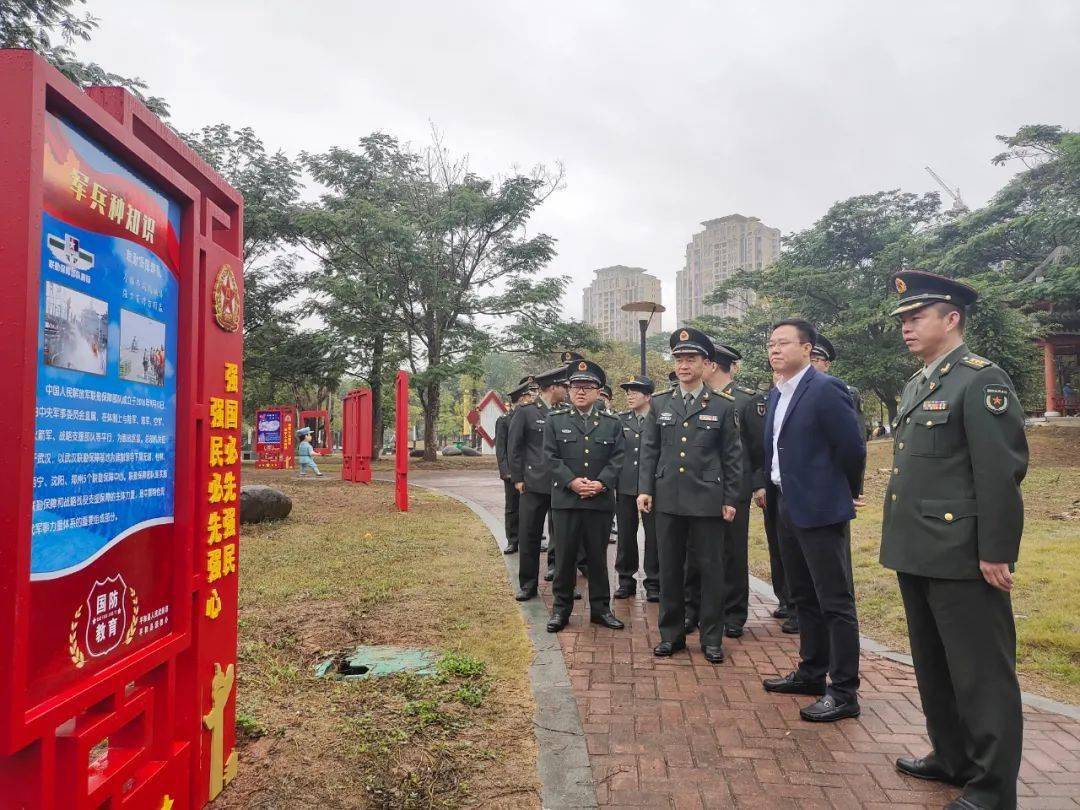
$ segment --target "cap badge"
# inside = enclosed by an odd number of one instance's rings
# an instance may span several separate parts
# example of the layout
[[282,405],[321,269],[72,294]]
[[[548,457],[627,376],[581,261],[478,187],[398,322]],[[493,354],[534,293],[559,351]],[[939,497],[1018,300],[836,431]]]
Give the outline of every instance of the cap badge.
[[907,291],[907,284],[900,278],[896,278],[894,281],[897,293],[902,294]]
[[587,366],[586,362],[583,361],[578,363],[578,370],[581,371],[586,371],[588,367]]
[[629,382],[634,382],[637,380],[636,379],[635,375],[630,375],[629,380]]
[[689,340],[690,336],[687,330],[682,330],[679,335],[679,339],[682,341],[686,341]]

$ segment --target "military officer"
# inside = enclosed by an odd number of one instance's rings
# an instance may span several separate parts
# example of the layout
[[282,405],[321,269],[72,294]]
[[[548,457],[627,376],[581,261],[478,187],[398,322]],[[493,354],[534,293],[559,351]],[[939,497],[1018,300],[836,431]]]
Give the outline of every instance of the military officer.
[[[646,375],[632,375],[620,387],[625,391],[630,409],[619,414],[626,446],[617,489],[617,503],[616,507],[618,536],[615,567],[620,582],[613,597],[620,599],[632,597],[636,592],[636,578],[639,566],[638,539],[639,513],[637,505],[641,439],[649,413],[654,384]],[[660,589],[658,555],[654,512],[639,515],[645,533],[644,560],[645,579],[644,584],[647,602],[658,602]]]
[[[748,536],[751,497],[756,490],[764,490],[764,408],[758,414],[758,393],[752,389],[735,384],[732,365],[741,360],[741,354],[733,348],[714,341],[715,353],[711,362],[707,364],[706,384],[715,392],[729,395],[734,398],[742,450],[742,478],[735,519],[725,525],[724,566],[724,633],[728,638],[742,637],[748,614],[749,586],[748,555]],[[700,593],[700,577],[691,557],[687,560],[687,632],[695,626]]]
[[901,318],[903,341],[924,365],[905,385],[894,429],[894,462],[884,502],[880,563],[897,572],[907,619],[911,650],[932,750],[923,758],[898,758],[896,766],[904,774],[961,785],[964,793],[947,808],[1016,808],[1022,737],[1021,696],[1015,670],[1015,628],[1010,594],[1023,526],[1023,503],[1020,486],[1029,464],[1023,410],[1009,376],[995,364],[969,351],[963,340],[966,310],[977,298],[977,291],[965,284],[920,270],[895,273],[892,283],[901,299],[892,314]]
[[533,394],[533,380],[529,375],[521,379],[518,386],[509,393],[511,408],[497,418],[495,426],[495,451],[499,473],[504,485],[504,523],[507,544],[503,554],[513,554],[518,552],[519,493],[513,483],[506,451],[506,447],[510,421],[516,407],[531,403]]
[[656,656],[669,656],[685,647],[684,577],[688,546],[692,544],[701,578],[700,641],[705,658],[711,663],[723,662],[723,548],[724,524],[735,519],[742,481],[741,450],[734,399],[730,394],[713,394],[703,382],[706,361],[714,355],[712,341],[700,331],[687,327],[673,332],[669,340],[679,382],[677,389],[655,395],[643,435],[640,462],[638,507],[643,512],[656,511],[661,586],[659,620],[661,642],[653,649]]
[[550,481],[552,515],[557,539],[552,613],[546,630],[559,633],[567,624],[573,607],[575,572],[579,549],[584,546],[587,563],[590,621],[614,629],[622,629],[624,624],[611,613],[606,551],[608,533],[615,507],[615,490],[622,464],[624,442],[619,419],[598,404],[599,392],[607,380],[603,369],[594,362],[581,360],[571,364],[569,377],[570,406],[551,412],[544,429],[545,464]]
[[[517,408],[508,428],[507,455],[512,481],[520,495],[519,518],[519,589],[515,598],[519,601],[527,601],[537,595],[539,573],[540,539],[545,519],[550,508],[551,492],[551,480],[543,451],[543,433],[550,411],[563,403],[566,395],[565,366],[560,366],[534,376],[540,394],[532,404]],[[555,545],[553,536],[549,542],[548,556],[553,562]]]
[[598,405],[609,412],[613,410],[612,406],[613,392],[610,386],[605,385],[600,389]]
[[[814,347],[811,351],[811,364],[820,372],[831,374],[830,369],[837,356],[835,349],[828,339],[819,334],[816,338]],[[864,439],[868,438],[867,423],[859,390],[845,382],[846,387],[852,399],[856,412],[858,420]]]

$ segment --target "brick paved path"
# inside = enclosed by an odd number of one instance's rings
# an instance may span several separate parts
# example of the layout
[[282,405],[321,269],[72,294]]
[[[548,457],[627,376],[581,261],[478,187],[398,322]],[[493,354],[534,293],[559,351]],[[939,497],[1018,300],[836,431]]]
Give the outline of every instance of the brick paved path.
[[[727,661],[718,667],[705,662],[694,635],[688,639],[688,651],[669,659],[656,659],[650,651],[659,640],[656,604],[647,604],[641,587],[636,600],[612,600],[614,613],[628,624],[624,632],[589,625],[587,602],[577,602],[570,626],[559,635],[585,732],[600,807],[670,808],[852,808],[941,807],[959,791],[899,775],[892,765],[897,755],[922,754],[928,750],[913,672],[908,666],[865,652],[861,663],[861,718],[822,725],[803,723],[797,709],[811,698],[766,694],[760,679],[792,671],[797,655],[797,638],[783,635],[769,614],[774,604],[753,593],[747,632],[741,639],[725,639]],[[1022,808],[1080,808],[1080,721],[1025,707],[1025,752],[1019,786]],[[502,518],[502,488],[492,472],[416,475],[415,482],[462,494]],[[543,582],[542,595],[550,607],[550,587]],[[613,564],[615,545],[609,546],[609,564]]]

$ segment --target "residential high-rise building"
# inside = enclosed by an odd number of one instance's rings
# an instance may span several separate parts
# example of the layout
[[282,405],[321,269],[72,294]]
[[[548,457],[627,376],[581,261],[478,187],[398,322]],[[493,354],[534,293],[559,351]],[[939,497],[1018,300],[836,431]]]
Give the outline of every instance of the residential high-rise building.
[[[639,314],[621,311],[624,304],[637,301],[649,301],[661,303],[661,281],[648,273],[644,268],[616,265],[595,270],[595,279],[583,291],[583,321],[594,327],[608,340],[638,343],[640,337]],[[652,319],[647,335],[651,335],[661,330],[661,318],[657,316]]]
[[704,303],[715,287],[741,269],[758,271],[776,261],[780,252],[780,230],[766,226],[758,218],[733,214],[703,222],[704,230],[693,235],[691,242],[687,244],[684,268],[676,274],[676,314],[679,325],[703,315],[710,315],[740,318],[756,300],[755,294],[748,290],[741,291],[722,305],[708,305]]

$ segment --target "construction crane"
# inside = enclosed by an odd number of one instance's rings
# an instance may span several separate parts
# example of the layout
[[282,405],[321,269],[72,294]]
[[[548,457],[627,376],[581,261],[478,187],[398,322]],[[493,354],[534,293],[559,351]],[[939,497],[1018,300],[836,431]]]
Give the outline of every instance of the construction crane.
[[945,191],[954,201],[949,213],[956,215],[967,213],[969,210],[968,206],[964,203],[961,197],[959,188],[955,189],[950,188],[944,181],[929,165],[923,167],[930,175]]

